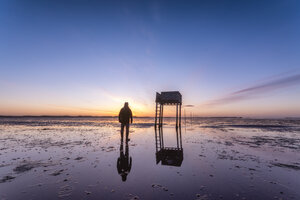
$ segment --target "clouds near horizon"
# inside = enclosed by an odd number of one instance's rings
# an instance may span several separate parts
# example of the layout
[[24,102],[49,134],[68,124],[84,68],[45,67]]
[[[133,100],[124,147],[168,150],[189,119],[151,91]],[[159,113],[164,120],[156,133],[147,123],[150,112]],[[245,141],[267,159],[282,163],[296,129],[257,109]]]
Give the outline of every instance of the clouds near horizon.
[[273,79],[263,83],[258,84],[238,90],[228,94],[222,97],[210,100],[202,104],[202,106],[218,106],[226,104],[233,104],[237,102],[255,98],[261,98],[265,95],[271,92],[288,87],[296,85],[300,85],[300,74],[296,74],[294,75],[284,76]]

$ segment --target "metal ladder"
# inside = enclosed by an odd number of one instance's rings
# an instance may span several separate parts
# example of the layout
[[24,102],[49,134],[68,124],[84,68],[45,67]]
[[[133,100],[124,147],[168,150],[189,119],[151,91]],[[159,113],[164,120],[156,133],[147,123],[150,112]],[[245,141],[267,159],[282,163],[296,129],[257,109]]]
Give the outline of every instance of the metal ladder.
[[164,146],[163,138],[163,134],[162,127],[156,126],[155,127],[155,136],[156,152],[157,152],[163,148]]
[[155,120],[155,127],[157,124],[160,125],[160,117],[161,113],[160,104],[158,103],[156,103],[156,107]]

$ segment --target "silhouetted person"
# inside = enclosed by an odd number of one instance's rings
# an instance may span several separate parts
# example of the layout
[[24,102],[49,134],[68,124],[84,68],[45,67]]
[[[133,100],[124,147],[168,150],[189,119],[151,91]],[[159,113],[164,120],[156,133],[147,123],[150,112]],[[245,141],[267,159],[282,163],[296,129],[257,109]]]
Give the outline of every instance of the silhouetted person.
[[124,107],[120,110],[119,117],[119,121],[121,124],[121,142],[123,141],[124,127],[125,125],[126,127],[126,141],[128,140],[129,130],[129,123],[131,120],[131,124],[133,122],[132,113],[131,109],[128,106],[128,102],[125,102]]
[[123,147],[123,143],[121,140],[120,149],[120,156],[117,161],[117,169],[119,174],[122,178],[122,181],[126,181],[128,175],[131,169],[132,163],[132,159],[133,158],[129,157],[129,154],[128,141],[126,141],[125,154],[124,153]]

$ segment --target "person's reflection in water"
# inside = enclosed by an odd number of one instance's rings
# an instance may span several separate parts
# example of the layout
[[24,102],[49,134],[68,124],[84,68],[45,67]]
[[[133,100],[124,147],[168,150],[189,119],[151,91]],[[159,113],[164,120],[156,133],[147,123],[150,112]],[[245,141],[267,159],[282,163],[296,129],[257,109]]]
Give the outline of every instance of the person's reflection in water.
[[129,155],[129,151],[128,142],[126,139],[125,153],[124,154],[123,141],[121,138],[120,151],[120,156],[117,161],[117,169],[119,174],[122,178],[122,181],[126,181],[128,175],[131,169],[132,163],[132,159]]

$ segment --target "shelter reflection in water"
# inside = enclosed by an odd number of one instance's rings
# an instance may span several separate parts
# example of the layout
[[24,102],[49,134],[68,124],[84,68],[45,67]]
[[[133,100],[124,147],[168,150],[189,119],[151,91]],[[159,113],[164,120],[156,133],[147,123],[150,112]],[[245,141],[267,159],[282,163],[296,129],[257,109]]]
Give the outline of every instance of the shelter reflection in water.
[[175,166],[176,166],[180,167],[183,161],[183,151],[182,144],[181,127],[180,125],[177,129],[176,127],[176,134],[177,146],[175,147],[166,147],[164,146],[163,127],[161,126],[155,126],[155,132],[156,152],[156,163],[157,165],[160,161],[162,165]]

